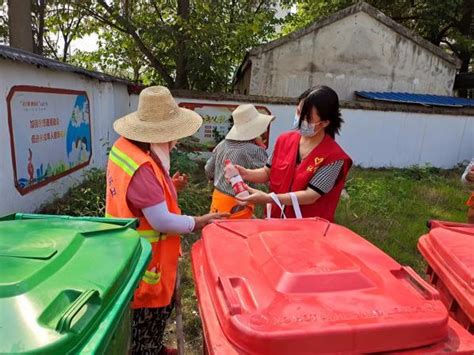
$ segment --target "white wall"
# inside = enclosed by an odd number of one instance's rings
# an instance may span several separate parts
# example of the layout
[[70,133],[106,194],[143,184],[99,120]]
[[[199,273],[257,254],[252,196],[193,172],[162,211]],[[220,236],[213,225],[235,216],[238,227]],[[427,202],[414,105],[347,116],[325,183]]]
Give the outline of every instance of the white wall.
[[[31,65],[4,60],[0,60],[0,92],[1,96],[0,103],[0,151],[2,152],[0,162],[0,215],[16,212],[30,212],[35,210],[43,204],[64,193],[75,183],[81,180],[86,170],[94,167],[103,168],[106,162],[107,140],[112,143],[116,137],[112,129],[112,123],[116,117],[121,116],[131,111],[130,101],[126,85],[101,82],[71,73],[61,72],[36,67]],[[89,166],[50,183],[45,186],[32,191],[22,197],[14,185],[13,165],[11,156],[10,141],[7,112],[7,96],[11,88],[16,85],[28,85],[86,91],[90,100],[92,140],[92,157]]]
[[343,109],[342,114],[346,122],[338,139],[341,145],[351,156],[356,164],[365,167],[404,167],[429,164],[435,167],[446,168],[452,168],[458,163],[474,158],[474,116],[461,116],[437,115],[407,112],[391,112]]

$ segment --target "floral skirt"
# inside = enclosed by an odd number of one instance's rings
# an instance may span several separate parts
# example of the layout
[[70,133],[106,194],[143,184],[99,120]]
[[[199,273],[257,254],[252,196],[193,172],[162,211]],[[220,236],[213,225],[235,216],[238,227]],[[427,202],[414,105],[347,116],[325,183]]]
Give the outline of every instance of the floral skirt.
[[137,354],[150,355],[158,354],[161,350],[163,345],[162,343],[164,332],[166,327],[167,321],[171,314],[174,306],[174,301],[172,301],[170,305],[160,308],[143,308],[134,310],[132,324],[132,341],[131,354]]

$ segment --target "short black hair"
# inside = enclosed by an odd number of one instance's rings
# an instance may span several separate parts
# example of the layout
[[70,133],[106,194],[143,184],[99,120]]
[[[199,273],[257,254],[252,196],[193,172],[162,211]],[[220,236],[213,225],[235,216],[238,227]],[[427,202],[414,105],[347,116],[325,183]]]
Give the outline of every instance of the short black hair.
[[316,89],[317,89],[317,86],[314,86],[304,91],[303,93],[299,95],[298,100],[298,104],[307,97],[308,97],[309,94]]
[[338,97],[336,92],[328,86],[316,86],[304,99],[304,101],[300,117],[300,126],[303,119],[308,121],[313,107],[316,109],[322,121],[330,121],[329,125],[325,128],[325,132],[333,138],[339,133],[342,123],[344,122],[341,116]]

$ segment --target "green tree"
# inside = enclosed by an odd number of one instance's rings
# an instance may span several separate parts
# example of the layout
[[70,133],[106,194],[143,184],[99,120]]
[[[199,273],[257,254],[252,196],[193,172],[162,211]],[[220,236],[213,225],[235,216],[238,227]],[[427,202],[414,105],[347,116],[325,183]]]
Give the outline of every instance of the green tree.
[[6,3],[4,0],[0,0],[0,45],[4,45],[8,44],[8,35],[9,37],[8,25],[7,8]]
[[[94,31],[91,21],[87,21],[84,11],[72,6],[70,1],[66,0],[31,0],[31,27],[33,35],[33,51],[38,54],[43,55],[64,61],[67,61],[72,41]],[[0,0],[0,44],[9,44],[8,36],[10,25],[8,21],[8,6],[6,1]]]
[[[366,0],[372,5],[391,17],[396,21],[411,29],[434,44],[445,48],[459,57],[463,61],[459,72],[468,72],[472,66],[474,54],[474,39],[473,35],[474,25],[474,0],[445,0],[441,1],[421,0]],[[297,13],[288,17],[284,32],[288,33],[306,26],[313,22],[358,2],[357,0],[283,0],[284,5],[289,6],[297,5]],[[460,94],[465,96],[465,91]]]
[[[247,50],[272,36],[277,22],[274,15],[276,1],[262,0],[258,1],[252,0],[243,1],[231,0],[202,0],[198,1],[184,0],[111,0],[81,1],[75,0],[75,6],[86,12],[104,28],[99,33],[105,43],[100,49],[103,53],[99,55],[102,59],[106,49],[113,59],[109,59],[109,69],[120,66],[119,72],[125,70],[133,73],[134,79],[139,76],[141,80],[163,83],[172,88],[217,91],[227,89],[234,69],[239,64]],[[114,48],[110,48],[110,41],[104,39],[113,35]],[[132,54],[133,61],[125,59],[134,49],[139,51]]]
[[67,61],[71,51],[70,47],[72,42],[96,30],[94,23],[89,20],[84,10],[75,6],[69,0],[33,0],[34,4],[33,10],[35,41],[37,49],[37,53],[46,55],[62,61]]
[[137,48],[133,40],[128,36],[118,31],[101,27],[97,43],[98,49],[93,51],[77,51],[70,57],[68,61],[73,64],[84,67],[89,70],[96,70],[128,79],[137,83],[141,82],[144,84],[158,83],[162,84],[163,82],[152,77],[145,57]]

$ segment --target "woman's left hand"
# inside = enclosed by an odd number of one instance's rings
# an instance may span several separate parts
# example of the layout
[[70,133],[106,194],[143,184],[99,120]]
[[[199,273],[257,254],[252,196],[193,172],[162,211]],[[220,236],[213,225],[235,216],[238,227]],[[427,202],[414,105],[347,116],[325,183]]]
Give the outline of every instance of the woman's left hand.
[[188,176],[185,174],[180,174],[180,172],[178,170],[172,177],[172,181],[178,193],[179,192],[181,191],[187,186],[188,182]]
[[251,188],[252,187],[247,186],[247,190],[250,194],[250,196],[240,198],[236,197],[239,201],[242,201],[253,204],[265,204],[271,202],[271,198],[269,194],[259,190]]

